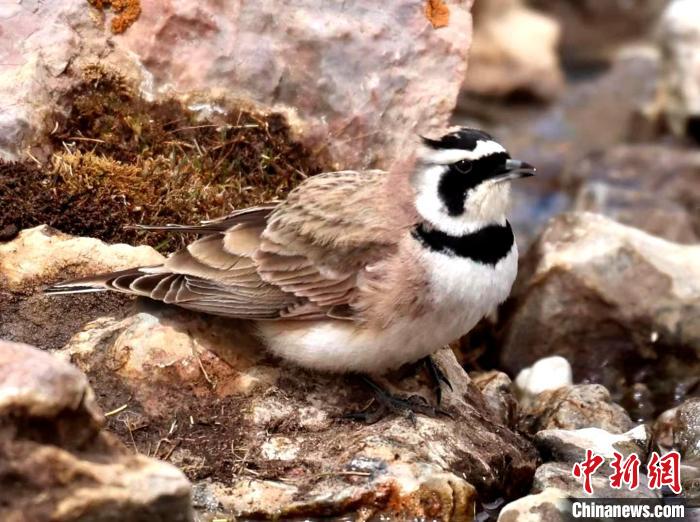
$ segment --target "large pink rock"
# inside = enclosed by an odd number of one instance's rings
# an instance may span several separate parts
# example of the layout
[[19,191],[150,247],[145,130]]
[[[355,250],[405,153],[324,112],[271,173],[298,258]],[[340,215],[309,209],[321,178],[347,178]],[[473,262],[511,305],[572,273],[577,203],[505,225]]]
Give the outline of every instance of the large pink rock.
[[[66,68],[89,59],[121,65],[129,76],[138,75],[145,94],[186,96],[195,93],[206,100],[241,99],[294,114],[302,135],[319,148],[327,146],[333,160],[344,167],[386,166],[403,154],[416,133],[430,133],[447,124],[465,73],[471,33],[470,0],[448,0],[449,18],[447,25],[436,30],[426,16],[425,0],[401,0],[379,4],[371,0],[353,2],[300,0],[290,3],[263,0],[256,2],[197,2],[192,0],[143,2],[141,16],[123,35],[111,35],[109,21],[101,23],[97,12],[83,0],[71,0],[49,6],[19,4],[3,15],[11,29],[0,33],[0,49],[13,65],[0,70],[0,95],[9,100],[8,109],[0,115],[0,154],[11,155],[21,149],[21,142],[29,139],[41,119],[34,114],[55,101],[50,98]],[[17,84],[25,90],[17,94]]]

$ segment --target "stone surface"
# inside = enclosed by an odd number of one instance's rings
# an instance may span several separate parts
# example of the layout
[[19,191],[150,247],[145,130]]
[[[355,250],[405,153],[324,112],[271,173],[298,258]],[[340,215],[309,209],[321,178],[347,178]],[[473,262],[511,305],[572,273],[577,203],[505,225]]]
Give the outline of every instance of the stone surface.
[[505,373],[496,371],[491,371],[487,372],[476,372],[470,375],[474,383],[483,395],[487,405],[496,416],[502,424],[514,428],[518,417],[518,404],[513,392],[513,388],[511,380]]
[[404,0],[379,7],[370,0],[350,4],[305,0],[282,4],[269,0],[237,4],[189,2],[142,2],[140,17],[121,35],[111,35],[109,20],[83,0],[70,0],[57,5],[31,1],[3,7],[0,14],[11,29],[1,35],[0,88],[4,111],[0,114],[0,149],[3,157],[15,157],[40,135],[51,130],[43,128],[46,112],[59,107],[61,94],[73,83],[82,64],[94,62],[115,67],[128,78],[139,82],[145,97],[183,97],[204,114],[224,110],[220,100],[236,101],[287,112],[300,132],[315,149],[327,148],[333,159],[343,167],[386,166],[405,153],[405,147],[418,133],[429,134],[447,125],[464,77],[471,36],[470,0],[447,2],[449,22],[436,30],[426,15],[424,0]]
[[469,67],[463,89],[468,94],[490,97],[528,96],[542,100],[550,100],[560,93],[564,85],[556,48],[560,37],[560,29],[555,20],[529,8],[517,0],[486,0],[477,2],[474,6],[474,36],[471,49]]
[[658,417],[654,425],[654,434],[655,440],[663,449],[668,450],[674,449],[680,452],[683,460],[700,462],[700,399],[693,398],[685,401],[678,407],[668,410]]
[[637,0],[633,2],[626,0],[578,0],[572,1],[550,0],[528,0],[529,5],[544,12],[558,20],[562,27],[562,36],[561,51],[565,62],[580,64],[593,64],[610,61],[618,48],[622,45],[642,39],[650,37],[660,14],[669,0]]
[[585,459],[586,451],[590,450],[608,460],[613,460],[615,450],[626,457],[634,453],[638,455],[642,462],[646,462],[649,444],[650,434],[646,426],[640,425],[623,434],[613,434],[598,428],[587,428],[575,430],[551,429],[539,431],[534,438],[534,442],[540,450],[544,460],[572,464]]
[[513,157],[524,159],[537,167],[537,179],[531,182],[513,184],[513,206],[508,218],[514,227],[519,248],[522,253],[544,226],[549,218],[570,208],[573,195],[569,189],[583,157],[594,151],[607,149],[616,143],[628,141],[639,130],[640,111],[655,100],[660,66],[659,52],[651,46],[639,46],[619,54],[608,71],[595,75],[585,75],[570,82],[560,97],[546,107],[523,104],[490,103],[483,98],[468,104],[469,99],[462,99],[459,112],[455,117],[456,123],[484,128],[505,144]]
[[101,430],[104,418],[97,407],[86,377],[75,368],[46,353],[27,345],[0,341],[0,519],[21,522],[97,520],[170,521],[192,521],[192,514],[189,483],[181,472],[169,464],[143,456],[130,454],[112,437]]
[[566,358],[572,365],[574,381],[600,383],[610,390],[613,400],[624,405],[637,382],[648,386],[656,413],[667,409],[696,386],[700,370],[700,246],[687,246],[669,242],[594,214],[577,213],[563,215],[551,221],[522,264],[510,302],[505,305],[502,316],[505,331],[500,357],[504,368],[513,374],[542,357],[557,354]]
[[571,366],[565,358],[558,356],[552,356],[543,358],[537,361],[530,367],[522,369],[518,374],[515,381],[515,385],[518,392],[522,397],[529,398],[534,397],[543,392],[550,390],[555,390],[572,384],[572,373]]
[[50,297],[41,294],[43,287],[65,279],[90,275],[104,271],[118,270],[140,265],[158,264],[164,258],[149,246],[133,247],[124,244],[108,245],[96,239],[72,237],[46,226],[41,226],[23,231],[12,241],[0,244],[0,338],[16,341],[30,343],[43,349],[61,348],[82,325],[100,316],[119,314],[129,306],[131,301],[129,297],[117,294],[86,294]]
[[622,223],[636,227],[669,240],[688,244],[700,242],[700,214],[696,211],[700,203],[700,153],[694,148],[670,145],[637,144],[633,145],[618,145],[601,152],[590,154],[569,171],[569,181],[573,186],[574,210],[602,213]]
[[534,434],[540,430],[553,429],[563,429],[572,430],[591,427],[600,428],[612,433],[623,433],[633,428],[634,424],[624,409],[611,401],[609,392],[602,385],[577,385],[562,387],[558,389],[543,392],[524,405],[520,419],[520,428],[529,433]]
[[498,522],[518,522],[522,521],[535,522],[563,522],[569,519],[569,504],[566,499],[567,493],[556,488],[549,488],[538,493],[525,496],[506,505],[501,512],[498,518]]
[[[322,375],[283,365],[269,356],[237,323],[144,302],[123,319],[108,317],[96,320],[79,332],[61,352],[87,373],[96,389],[98,401],[105,409],[124,410],[109,419],[111,429],[128,444],[144,452],[149,451],[181,467],[191,479],[210,478],[201,488],[205,503],[230,516],[321,516],[362,512],[393,514],[401,517],[443,517],[452,512],[464,518],[472,510],[476,492],[483,498],[499,496],[512,497],[523,491],[535,470],[537,456],[530,444],[507,428],[447,349],[436,358],[455,389],[444,391],[443,406],[450,415],[431,418],[418,415],[414,425],[410,419],[392,416],[370,426],[342,417],[370,403],[371,395],[353,379]],[[430,397],[426,375],[391,381],[404,392],[420,392]],[[160,441],[166,432],[168,442]]]
[[700,130],[698,123],[700,116],[700,6],[695,0],[672,0],[664,12],[659,25],[658,37],[663,59],[662,80],[660,98],[661,111],[666,117],[672,131],[680,136],[691,135],[697,139],[700,138]]
[[24,230],[12,241],[0,244],[0,276],[3,286],[10,291],[17,291],[38,281],[53,282],[80,275],[86,275],[123,269],[135,266],[153,265],[162,263],[164,257],[149,246],[134,247],[124,244],[109,245],[97,239],[70,236],[44,225],[30,229]]

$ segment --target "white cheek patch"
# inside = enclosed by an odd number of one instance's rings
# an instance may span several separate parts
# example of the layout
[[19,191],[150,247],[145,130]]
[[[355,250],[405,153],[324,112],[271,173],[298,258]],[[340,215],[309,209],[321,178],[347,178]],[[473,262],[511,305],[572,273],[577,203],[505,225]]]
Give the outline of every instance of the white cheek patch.
[[491,140],[478,140],[474,150],[454,149],[433,149],[429,148],[423,153],[422,158],[426,163],[443,165],[457,162],[463,160],[468,160],[473,161],[492,154],[506,152],[505,148],[500,144]]

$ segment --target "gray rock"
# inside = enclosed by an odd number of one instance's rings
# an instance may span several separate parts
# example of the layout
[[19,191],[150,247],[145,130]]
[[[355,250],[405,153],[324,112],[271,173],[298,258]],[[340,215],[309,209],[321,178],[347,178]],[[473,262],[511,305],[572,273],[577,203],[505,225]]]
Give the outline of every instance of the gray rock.
[[700,53],[700,6],[693,0],[672,0],[664,12],[659,25],[658,37],[663,59],[663,69],[660,99],[660,110],[664,114],[673,132],[680,136],[693,135],[696,139],[700,137],[697,127],[693,128],[692,122],[700,117],[700,92],[698,88]]
[[507,97],[514,94],[526,94],[541,100],[551,100],[563,90],[564,82],[557,52],[557,48],[560,37],[560,28],[555,20],[526,6],[522,0],[488,0],[476,2],[473,8],[474,20],[474,36],[471,48],[469,68],[463,88],[463,92],[484,97]]
[[75,368],[48,354],[27,345],[0,341],[0,470],[0,519],[62,522],[127,520],[139,522],[163,521],[190,522],[193,516],[190,494],[190,484],[181,472],[169,464],[140,455],[131,454],[113,437],[102,430],[104,418],[96,406],[94,395],[84,375]]
[[612,402],[608,391],[602,385],[574,385],[543,392],[524,404],[521,414],[520,423],[521,429],[532,434],[542,430],[553,429],[560,429],[573,430],[592,427],[603,429],[611,433],[618,434],[626,432],[633,428],[634,424],[623,408]]
[[501,363],[508,372],[515,373],[543,357],[557,354],[565,357],[572,365],[574,380],[600,383],[609,390],[614,401],[619,402],[630,393],[636,383],[643,383],[650,390],[655,412],[673,406],[673,397],[681,397],[698,382],[700,368],[700,246],[687,246],[669,242],[595,214],[577,213],[563,215],[552,220],[523,262],[511,298],[501,317],[505,333],[500,356]]
[[[197,510],[202,517],[218,513],[243,517],[351,515],[359,511],[378,515],[395,512],[405,518],[439,518],[448,513],[465,518],[473,511],[477,495],[511,498],[529,485],[539,458],[532,444],[508,427],[499,405],[508,405],[505,375],[482,383],[486,397],[470,379],[448,349],[436,356],[454,389],[445,389],[442,406],[452,416],[417,416],[416,421],[392,415],[370,426],[342,417],[367,406],[373,397],[356,379],[308,372],[283,364],[268,354],[247,331],[243,323],[189,312],[145,300],[133,302],[118,312],[99,317],[78,328],[66,346],[57,353],[87,373],[101,408],[110,413],[106,420],[109,430],[131,449],[175,464],[196,483]],[[24,289],[20,299],[35,299],[25,311],[41,313],[39,306],[49,298],[35,294],[40,283],[71,266],[76,276],[106,269],[110,263],[134,263],[138,256],[160,256],[150,249],[106,245],[101,242],[33,229],[0,246],[0,277],[13,289]],[[432,400],[433,394],[423,375],[403,377],[397,374],[389,379],[402,393],[420,393]],[[82,304],[73,300],[73,309],[66,309],[66,315],[78,313]],[[11,260],[23,260],[19,271]]]
[[514,501],[506,505],[501,512],[498,518],[498,522],[517,522],[525,520],[532,522],[562,522],[570,520],[570,510],[566,492],[555,488],[549,488],[535,494],[531,494]]
[[700,203],[700,185],[697,180],[700,169],[700,154],[695,148],[667,145],[636,144],[614,146],[603,152],[591,154],[571,168],[569,174],[570,183],[576,187],[571,191],[574,198],[573,210],[602,213],[621,223],[636,227],[669,240],[688,244],[700,242],[700,214],[696,211]]
[[666,411],[658,417],[654,425],[654,437],[657,444],[666,450],[674,449],[680,452],[683,459],[690,461],[700,461],[700,398],[690,398],[677,407]]
[[123,34],[113,35],[99,21],[104,15],[80,0],[69,0],[58,5],[24,1],[13,7],[11,28],[0,35],[0,95],[4,107],[14,107],[0,122],[0,154],[11,158],[48,133],[46,113],[60,107],[61,94],[76,83],[81,65],[97,62],[115,69],[137,84],[149,99],[177,96],[206,109],[222,98],[288,113],[296,131],[314,150],[326,149],[342,169],[372,165],[387,167],[402,157],[417,133],[430,134],[447,126],[466,72],[471,33],[471,0],[449,0],[445,5],[450,14],[439,29],[432,26],[423,0],[404,0],[379,7],[371,0],[348,4],[305,0],[281,4],[272,0],[242,3],[233,9],[228,3],[185,1],[163,4],[142,2],[140,16]]
[[585,458],[587,449],[606,459],[613,459],[615,450],[626,457],[634,453],[640,458],[641,462],[646,462],[648,450],[650,435],[647,429],[643,424],[625,433],[616,435],[598,428],[587,428],[575,430],[549,429],[538,432],[534,437],[534,441],[541,453],[545,461],[550,461],[571,464],[581,461]]
[[475,386],[481,391],[488,406],[501,424],[509,427],[514,428],[518,417],[518,403],[513,393],[511,380],[505,373],[496,371],[490,371],[488,372],[475,373],[470,375]]
[[633,2],[625,0],[582,0],[572,1],[550,0],[528,0],[528,4],[543,11],[558,20],[563,25],[561,50],[564,60],[570,64],[593,64],[612,61],[615,51],[623,45],[649,36],[668,0],[637,0]]

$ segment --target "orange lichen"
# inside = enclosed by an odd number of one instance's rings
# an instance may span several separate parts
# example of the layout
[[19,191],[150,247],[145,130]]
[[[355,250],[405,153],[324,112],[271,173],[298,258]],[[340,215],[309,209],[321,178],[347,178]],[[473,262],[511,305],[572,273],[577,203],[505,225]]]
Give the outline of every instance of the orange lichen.
[[427,0],[425,7],[425,15],[435,29],[448,26],[450,13],[448,7],[443,0]]
[[88,0],[89,3],[98,9],[103,10],[110,6],[115,14],[111,22],[111,31],[116,34],[123,33],[139,16],[141,12],[140,0]]

